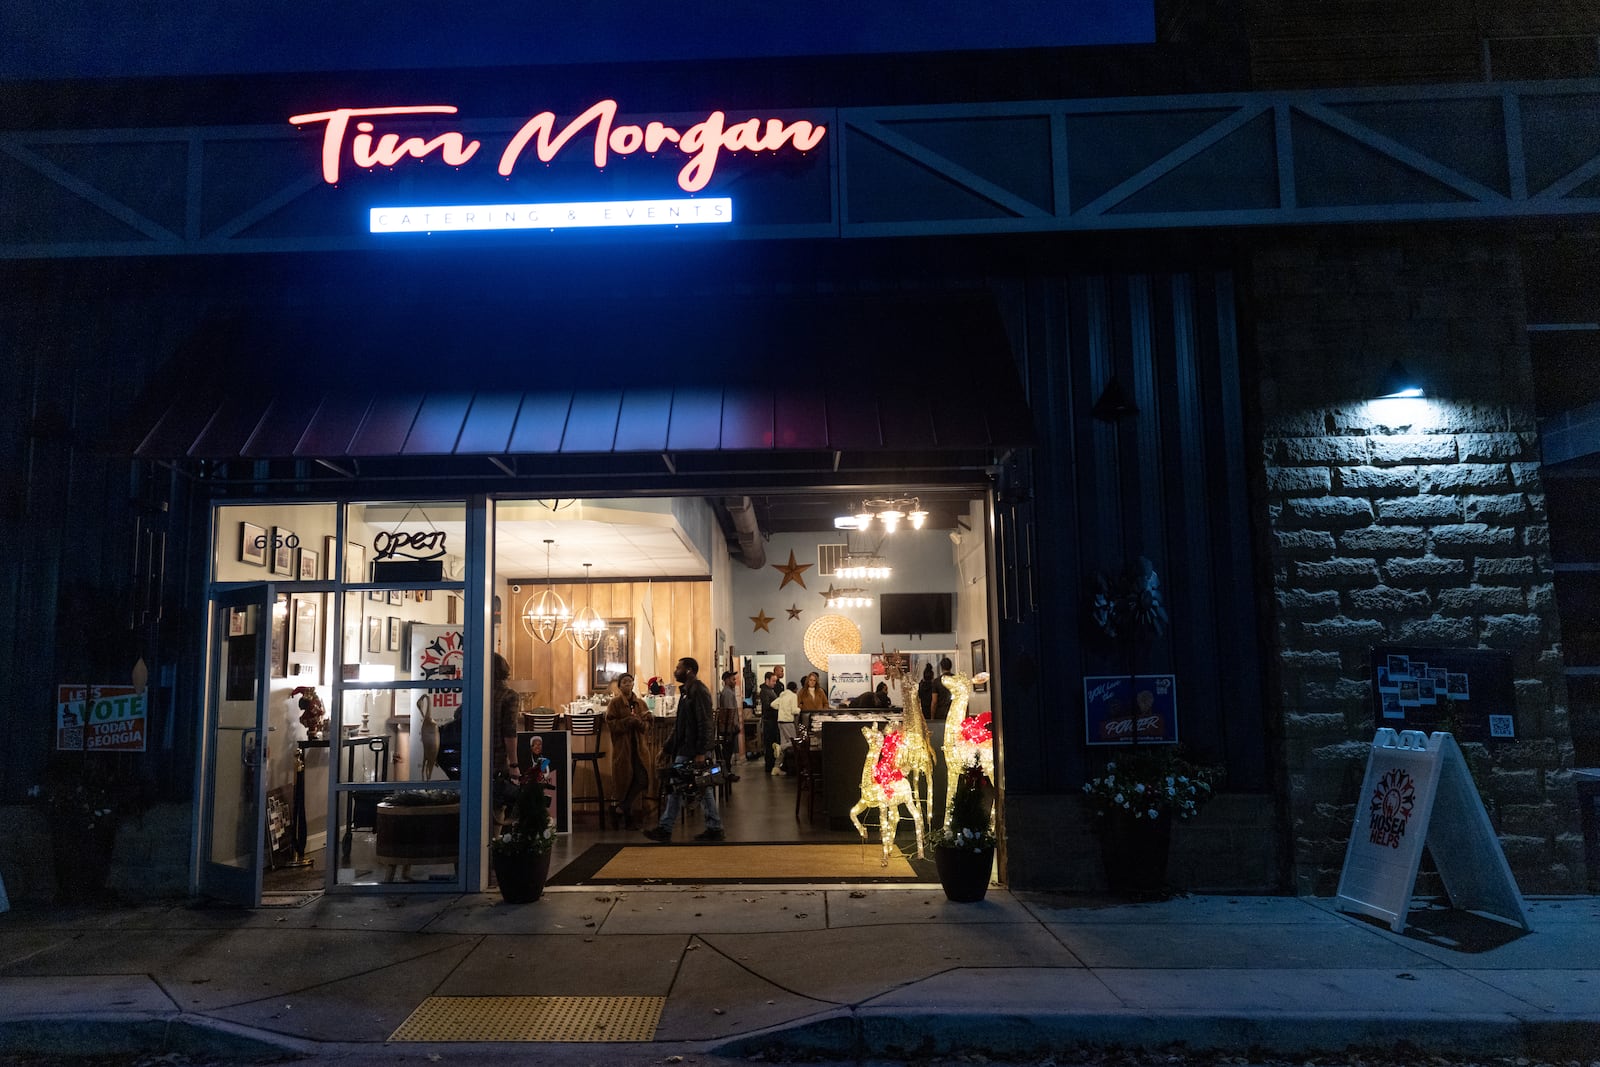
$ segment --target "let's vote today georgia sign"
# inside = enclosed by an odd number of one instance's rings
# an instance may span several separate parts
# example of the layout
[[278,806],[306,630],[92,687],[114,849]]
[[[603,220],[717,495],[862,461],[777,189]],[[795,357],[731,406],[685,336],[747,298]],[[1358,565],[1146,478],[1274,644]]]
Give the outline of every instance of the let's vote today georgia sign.
[[66,684],[58,686],[56,736],[56,750],[61,751],[145,751],[148,716],[147,693],[130,686]]

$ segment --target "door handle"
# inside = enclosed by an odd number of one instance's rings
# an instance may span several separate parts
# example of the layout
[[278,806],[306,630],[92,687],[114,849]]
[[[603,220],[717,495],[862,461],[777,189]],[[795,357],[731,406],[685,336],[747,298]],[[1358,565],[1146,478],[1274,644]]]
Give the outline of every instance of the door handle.
[[259,742],[259,728],[252,727],[242,731],[240,737],[240,762],[242,766],[252,767],[259,763],[261,756]]

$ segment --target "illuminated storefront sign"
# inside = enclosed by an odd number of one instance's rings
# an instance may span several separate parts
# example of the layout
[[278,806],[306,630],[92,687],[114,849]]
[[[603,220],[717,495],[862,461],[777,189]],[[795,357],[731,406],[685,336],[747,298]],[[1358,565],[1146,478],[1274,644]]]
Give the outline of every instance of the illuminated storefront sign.
[[[513,176],[531,143],[536,159],[549,164],[571,142],[592,126],[592,156],[595,167],[604,169],[611,155],[653,154],[670,148],[689,157],[677,176],[680,189],[691,193],[706,188],[722,153],[778,151],[788,148],[805,154],[820,145],[827,127],[802,120],[787,123],[777,118],[751,118],[730,123],[724,111],[713,111],[703,120],[681,130],[658,121],[616,124],[617,101],[601,100],[557,130],[554,112],[541,112],[524,123],[502,150],[495,170],[503,177]],[[324,123],[321,163],[324,182],[337,185],[345,160],[360,168],[393,167],[408,158],[422,160],[433,155],[450,166],[463,167],[476,157],[483,142],[449,129],[427,138],[378,129],[384,118],[456,114],[457,108],[449,104],[394,107],[341,108],[292,116],[289,121],[297,126]]]
[[373,233],[434,232],[601,227],[664,226],[729,223],[733,217],[732,200],[727,198],[670,199],[564,203],[394,207],[371,208],[369,230]]

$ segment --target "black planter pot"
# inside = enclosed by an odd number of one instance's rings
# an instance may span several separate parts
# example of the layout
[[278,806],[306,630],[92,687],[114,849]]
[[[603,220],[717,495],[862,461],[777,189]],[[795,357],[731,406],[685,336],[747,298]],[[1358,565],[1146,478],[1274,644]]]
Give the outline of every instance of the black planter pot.
[[548,875],[551,861],[551,852],[546,851],[540,853],[494,854],[493,861],[498,888],[505,902],[513,904],[521,904],[531,902],[540,898]]
[[63,904],[90,904],[101,900],[111,867],[118,827],[113,823],[88,830],[73,827],[57,826],[52,833],[52,849],[57,887],[57,902]]
[[1126,814],[1113,813],[1106,816],[1101,828],[1101,854],[1108,887],[1113,894],[1141,898],[1157,897],[1165,894],[1172,819],[1166,815],[1157,819],[1135,819]]
[[948,899],[954,902],[977,902],[985,898],[993,865],[994,847],[990,847],[977,851],[939,846],[934,848],[934,858],[941,885]]

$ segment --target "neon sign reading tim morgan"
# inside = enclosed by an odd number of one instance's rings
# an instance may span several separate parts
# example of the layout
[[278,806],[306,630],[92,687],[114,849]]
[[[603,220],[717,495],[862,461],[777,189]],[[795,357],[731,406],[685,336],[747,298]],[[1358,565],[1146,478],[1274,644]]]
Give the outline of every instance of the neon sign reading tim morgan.
[[[505,178],[513,175],[531,143],[537,160],[548,164],[586,130],[590,131],[594,166],[604,168],[611,154],[626,156],[641,151],[651,155],[670,148],[688,157],[677,177],[681,190],[692,193],[706,188],[723,153],[794,150],[804,154],[820,145],[827,127],[802,120],[787,123],[777,118],[751,118],[730,124],[720,109],[682,130],[658,121],[616,124],[617,101],[609,99],[596,103],[557,131],[554,112],[541,112],[524,123],[501,151],[496,171]],[[325,123],[321,157],[324,182],[337,184],[345,160],[360,168],[392,167],[409,158],[421,160],[435,154],[446,164],[460,167],[476,157],[483,143],[450,129],[427,138],[380,130],[379,121],[394,116],[453,115],[459,110],[452,104],[390,107],[340,108],[289,117],[294,125]]]

